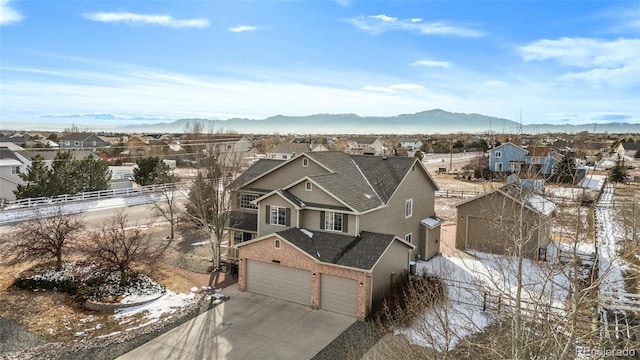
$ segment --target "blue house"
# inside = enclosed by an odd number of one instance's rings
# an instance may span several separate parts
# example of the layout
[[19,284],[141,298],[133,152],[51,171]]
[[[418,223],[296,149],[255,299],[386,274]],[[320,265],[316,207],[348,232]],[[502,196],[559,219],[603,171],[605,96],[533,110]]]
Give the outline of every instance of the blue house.
[[562,154],[547,147],[529,147],[525,149],[510,142],[507,142],[491,150],[489,160],[489,168],[491,172],[498,173],[516,173],[523,174],[528,173],[534,175],[550,176],[553,172],[555,165],[563,158]]
[[522,167],[525,163],[528,152],[527,150],[510,142],[508,142],[491,149],[489,159],[489,170],[492,172],[504,173],[505,172],[520,172]]

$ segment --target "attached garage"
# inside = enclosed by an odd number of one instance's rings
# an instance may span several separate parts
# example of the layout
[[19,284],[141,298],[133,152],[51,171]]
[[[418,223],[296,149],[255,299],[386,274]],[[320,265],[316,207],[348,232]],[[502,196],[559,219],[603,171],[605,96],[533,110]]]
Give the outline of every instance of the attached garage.
[[408,271],[410,252],[416,247],[397,238],[393,235],[362,232],[357,237],[325,232],[312,232],[295,228],[291,228],[286,230],[238,244],[239,254],[239,269],[238,286],[240,291],[248,291],[307,305],[314,309],[320,309],[362,319],[366,318],[372,309],[373,300],[386,290],[391,274],[400,275]]
[[326,310],[347,315],[356,317],[358,314],[358,284],[356,280],[322,273],[320,281],[320,308]]
[[311,301],[311,272],[307,270],[298,269],[273,263],[268,263],[255,260],[247,260],[247,271],[246,282],[248,291],[265,295],[305,305],[310,305]]

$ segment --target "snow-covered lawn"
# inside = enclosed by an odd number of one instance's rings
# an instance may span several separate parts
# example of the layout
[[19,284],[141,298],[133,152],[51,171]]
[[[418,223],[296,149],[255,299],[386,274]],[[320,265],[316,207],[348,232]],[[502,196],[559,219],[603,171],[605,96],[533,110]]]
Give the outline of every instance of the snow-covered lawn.
[[[517,288],[517,259],[513,257],[495,255],[478,252],[472,252],[473,257],[463,258],[448,256],[440,256],[425,262],[418,262],[418,271],[445,279],[447,286],[447,302],[442,306],[426,310],[415,322],[412,327],[396,331],[405,335],[411,343],[422,346],[431,347],[437,350],[453,349],[459,340],[484,329],[495,319],[492,313],[483,311],[483,301],[486,293],[495,300],[500,295],[502,304],[513,304]],[[555,261],[541,262],[524,259],[523,264],[522,290],[523,310],[525,315],[543,312],[548,312],[563,316],[568,295],[571,276],[566,267],[558,265]]]

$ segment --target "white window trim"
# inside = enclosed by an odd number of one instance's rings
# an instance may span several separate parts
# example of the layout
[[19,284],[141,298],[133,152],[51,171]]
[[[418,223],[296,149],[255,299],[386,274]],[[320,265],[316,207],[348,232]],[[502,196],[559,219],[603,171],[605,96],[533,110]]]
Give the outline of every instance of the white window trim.
[[[344,226],[344,213],[326,211],[328,212],[325,212],[324,225],[324,230],[329,231],[339,232],[343,232]],[[340,215],[341,219],[340,224],[341,225],[340,229],[335,229],[335,223],[336,215]],[[329,228],[327,218],[330,214],[332,218],[331,220],[332,228]]]
[[308,191],[312,191],[313,187],[312,188],[312,183],[310,181],[306,181],[305,186],[305,190]]
[[[271,206],[270,208],[269,221],[270,225],[279,226],[281,226],[285,227],[286,225],[286,208],[281,206]],[[284,211],[284,224],[279,224],[278,222],[280,209]],[[275,223],[274,220],[274,216],[273,218],[274,213],[276,214]]]
[[411,243],[412,243],[412,232],[411,232],[407,234],[406,234],[404,238],[406,242]]
[[239,202],[239,206],[241,209],[256,210],[258,209],[257,205],[250,204],[250,206],[249,207],[243,206],[243,199],[242,201],[243,196],[254,196],[254,198],[253,200],[257,199],[259,196],[256,194],[245,193],[241,193],[240,196]]
[[495,158],[502,158],[502,151],[495,151]]
[[279,250],[280,248],[281,250],[281,241],[279,239],[275,239],[274,242],[274,248]]
[[405,218],[409,218],[412,217],[413,209],[413,200],[412,198],[405,200]]
[[309,166],[309,162],[307,158],[303,158],[302,165],[303,167],[307,167]]

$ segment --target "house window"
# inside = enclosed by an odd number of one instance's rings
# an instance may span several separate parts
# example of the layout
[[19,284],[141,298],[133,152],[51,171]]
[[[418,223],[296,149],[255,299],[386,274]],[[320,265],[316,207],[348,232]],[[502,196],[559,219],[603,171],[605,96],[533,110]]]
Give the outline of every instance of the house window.
[[254,235],[254,234],[246,232],[235,231],[234,234],[233,241],[234,239],[234,244],[237,244],[248,241],[253,239]]
[[20,173],[20,166],[12,166],[11,169],[11,174],[15,175]]
[[306,181],[305,186],[305,190],[308,191],[312,191],[312,183],[310,181]]
[[76,141],[74,142],[74,146],[79,146],[80,144],[80,142]]
[[408,218],[412,216],[413,199],[407,199],[405,203],[405,218]]
[[281,246],[279,238],[278,240],[277,238],[274,242],[274,248],[279,249],[280,249]]
[[254,204],[251,203],[251,201],[257,200],[258,196],[257,194],[248,194],[242,193],[244,194],[240,194],[240,198],[239,200],[240,204],[240,208],[257,210],[258,206]]
[[496,171],[499,172],[503,172],[503,164],[502,162],[498,162],[497,164],[496,162]]
[[96,140],[95,142],[94,140],[92,143],[92,146],[96,146],[97,144]]
[[286,159],[285,160],[287,159],[287,155],[282,155],[282,159]]
[[502,158],[502,152],[500,151],[495,151],[495,158]]
[[308,167],[309,163],[307,158],[304,158],[302,164],[303,167]]
[[270,224],[275,225],[287,226],[286,225],[286,207],[272,206],[270,208]]
[[343,231],[343,214],[334,212],[325,212],[324,217],[324,229],[331,231]]
[[521,167],[521,164],[519,163],[511,163],[511,171],[514,172],[519,172]]
[[63,143],[67,146],[70,146],[70,141],[66,141]]
[[407,233],[409,234],[406,234],[404,238],[406,242],[411,243],[412,241],[412,233]]

